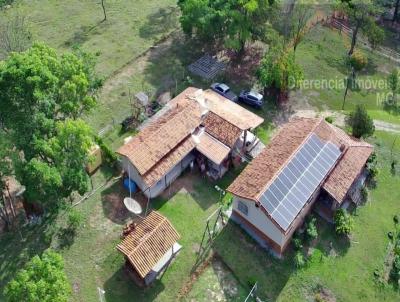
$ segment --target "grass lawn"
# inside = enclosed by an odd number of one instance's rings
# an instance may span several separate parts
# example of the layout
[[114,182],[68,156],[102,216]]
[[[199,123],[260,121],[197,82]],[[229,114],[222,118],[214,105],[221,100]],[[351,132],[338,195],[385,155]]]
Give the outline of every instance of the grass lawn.
[[98,58],[97,70],[101,76],[107,77],[146,50],[161,38],[176,28],[178,12],[175,0],[137,0],[115,1],[104,1],[107,13],[107,20],[103,22],[103,13],[100,2],[96,0],[81,1],[77,0],[63,1],[43,0],[25,1],[27,0],[16,1],[12,8],[1,13],[1,19],[5,20],[8,15],[18,12],[27,17],[33,36],[33,40],[43,41],[53,47],[62,51],[70,50],[72,46],[78,45],[91,52],[97,54]]
[[[236,225],[230,224],[225,228],[215,243],[215,248],[240,282],[245,285],[250,280],[256,279],[259,283],[259,295],[272,301],[313,301],[315,294],[323,288],[328,290],[336,297],[337,301],[399,301],[400,293],[395,291],[390,284],[385,287],[378,286],[375,281],[373,273],[375,269],[383,270],[388,241],[387,232],[393,229],[393,215],[400,212],[399,204],[400,194],[398,187],[400,179],[400,172],[397,166],[397,175],[393,176],[390,171],[390,150],[395,136],[384,132],[377,132],[376,137],[372,139],[376,146],[380,171],[377,188],[370,191],[368,203],[358,209],[355,218],[355,229],[350,242],[337,238],[332,227],[320,220],[319,225],[319,240],[310,262],[307,267],[297,270],[292,262],[293,253],[289,252],[284,260],[276,260],[255,245],[253,241]],[[400,160],[400,144],[396,144],[394,151],[395,156]],[[333,249],[329,248],[332,241]]]
[[[188,280],[193,266],[196,260],[196,253],[203,234],[206,218],[218,208],[218,193],[213,188],[213,184],[196,175],[188,174],[178,179],[174,184],[172,191],[166,191],[169,195],[155,199],[152,203],[152,207],[168,217],[182,237],[179,241],[183,248],[179,255],[163,276],[161,280],[156,282],[151,288],[144,290],[137,288],[133,282],[125,274],[122,268],[124,261],[122,255],[114,248],[120,241],[120,236],[123,225],[129,220],[129,215],[124,209],[120,198],[127,195],[119,182],[110,185],[99,190],[88,199],[76,207],[85,217],[84,224],[75,237],[66,241],[62,234],[65,224],[65,219],[63,212],[56,218],[46,224],[24,228],[23,233],[26,240],[22,243],[16,233],[0,234],[0,293],[8,280],[14,276],[15,271],[19,269],[34,255],[40,253],[47,248],[51,247],[61,252],[65,260],[66,271],[74,291],[71,301],[98,301],[98,287],[104,289],[106,301],[130,301],[134,297],[135,301],[175,301],[179,292]],[[94,177],[94,188],[98,186],[111,176],[109,171],[100,170]],[[216,184],[224,188],[230,183],[238,172],[232,172]]]
[[[170,33],[178,29],[179,10],[175,0],[145,0],[105,1],[107,20],[103,22],[103,13],[100,2],[96,0],[81,1],[77,0],[66,1],[38,0],[31,1],[19,0],[14,3],[11,9],[0,11],[0,27],[11,15],[19,14],[27,17],[27,22],[32,33],[34,41],[42,41],[61,52],[69,51],[75,46],[79,46],[90,53],[95,54],[97,59],[96,70],[99,76],[106,79],[113,79],[124,67],[129,66],[134,70],[128,80],[116,83],[105,92],[101,91],[98,97],[99,105],[90,115],[85,118],[96,131],[112,123],[117,124],[130,114],[131,109],[128,94],[129,90],[134,94],[140,91],[155,91],[153,87],[161,88],[160,83],[172,64],[172,58],[171,54],[164,56],[162,64],[151,57],[152,64],[144,68],[143,61],[135,63],[137,59],[153,46],[168,37]],[[160,71],[158,66],[162,66]]]
[[[306,80],[334,80],[339,82],[347,77],[349,72],[348,68],[345,63],[346,52],[349,47],[349,41],[348,37],[330,29],[322,26],[317,26],[308,33],[296,52],[296,59],[303,66]],[[400,124],[400,116],[381,110],[384,108],[377,98],[377,93],[383,93],[388,92],[388,88],[379,89],[379,86],[372,86],[377,81],[386,80],[387,75],[395,65],[395,63],[374,53],[361,48],[362,52],[368,56],[368,65],[364,71],[357,73],[357,79],[364,82],[365,87],[361,87],[349,91],[345,106],[345,111],[350,111],[358,104],[364,104],[373,118],[383,120],[388,122]],[[321,110],[331,109],[332,110],[341,110],[345,86],[338,85],[329,89],[320,89],[315,82],[312,88],[302,87],[301,92],[308,104],[316,107]]]
[[249,290],[245,287],[241,285],[221,260],[217,258],[210,263],[201,274],[194,284],[189,294],[185,297],[184,301],[196,301],[200,302],[203,301],[240,302],[244,301],[248,294]]

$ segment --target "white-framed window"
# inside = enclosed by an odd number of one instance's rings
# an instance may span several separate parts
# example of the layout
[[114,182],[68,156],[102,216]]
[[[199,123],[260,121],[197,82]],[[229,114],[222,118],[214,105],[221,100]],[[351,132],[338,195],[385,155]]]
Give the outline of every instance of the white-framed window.
[[244,203],[242,201],[238,201],[238,210],[243,214],[247,216],[248,214],[248,206]]

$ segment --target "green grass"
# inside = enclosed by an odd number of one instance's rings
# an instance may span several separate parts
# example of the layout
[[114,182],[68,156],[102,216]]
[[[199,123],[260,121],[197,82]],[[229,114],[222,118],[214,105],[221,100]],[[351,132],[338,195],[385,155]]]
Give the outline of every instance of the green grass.
[[[107,301],[129,301],[133,297],[141,301],[175,301],[180,290],[189,279],[190,273],[196,260],[196,250],[201,240],[205,225],[205,220],[218,206],[218,193],[213,189],[213,185],[206,180],[197,176],[185,175],[193,186],[186,187],[186,191],[172,192],[170,197],[158,198],[152,202],[152,207],[168,217],[181,236],[179,241],[183,248],[179,255],[163,276],[161,280],[156,282],[151,288],[144,290],[138,288],[125,274],[123,270],[123,257],[115,248],[120,241],[120,236],[123,226],[130,216],[120,214],[122,203],[110,204],[111,196],[116,194],[127,195],[119,182],[99,190],[87,200],[81,203],[77,208],[85,217],[84,224],[74,238],[67,240],[60,235],[65,225],[65,218],[63,212],[56,218],[40,226],[23,228],[23,233],[27,241],[21,242],[17,234],[12,233],[0,235],[0,252],[1,257],[0,272],[0,291],[19,268],[35,254],[39,254],[49,246],[60,251],[64,258],[67,275],[75,291],[70,301],[98,301],[98,286],[106,291],[105,296]],[[98,186],[111,176],[108,171],[101,170],[94,176],[94,188]],[[225,183],[230,183],[234,175],[228,174],[226,178],[217,183],[222,187],[226,187]],[[181,189],[179,180],[176,185],[177,189]]]
[[[187,75],[186,66],[199,57],[201,52],[201,47],[194,41],[186,43],[181,33],[176,33],[171,36],[167,42],[148,52],[149,53],[130,64],[124,72],[111,79],[99,93],[97,108],[85,118],[94,129],[98,130],[108,125],[112,124],[116,125],[131,114],[132,111],[129,93],[134,101],[134,95],[143,90],[149,97],[152,102],[162,93],[169,92],[172,98],[190,84],[181,80]],[[178,90],[175,92],[175,78],[178,78]]]
[[238,283],[237,279],[233,275],[220,259],[215,259],[206,267],[194,284],[189,294],[185,297],[184,301],[193,301],[200,302],[204,301],[239,302],[244,301],[248,294],[249,290],[245,287]]
[[107,20],[103,22],[103,14],[100,1],[94,0],[81,1],[77,0],[64,1],[44,0],[24,1],[15,1],[12,9],[1,12],[2,18],[17,11],[27,16],[34,40],[42,41],[59,50],[65,51],[76,45],[82,46],[85,50],[98,54],[98,63],[96,68],[100,75],[107,77],[146,50],[162,37],[176,28],[178,11],[174,0],[150,0],[104,1],[107,12]]
[[[289,251],[284,260],[276,260],[259,248],[255,244],[240,228],[233,224],[229,224],[218,238],[214,247],[241,283],[245,284],[250,279],[257,279],[260,285],[259,294],[264,298],[268,298],[272,301],[312,301],[317,288],[326,288],[330,290],[338,301],[396,301],[400,300],[400,295],[390,284],[383,288],[375,283],[373,272],[377,269],[382,271],[388,242],[387,232],[393,229],[393,215],[400,212],[399,204],[400,194],[398,188],[400,168],[394,177],[390,171],[391,156],[390,151],[395,136],[384,132],[377,132],[376,137],[371,140],[376,146],[380,171],[377,188],[370,192],[369,202],[358,209],[355,218],[355,229],[349,242],[338,238],[334,233],[333,227],[322,221],[319,222],[319,240],[317,246],[319,251],[308,266],[296,271],[292,262],[293,253]],[[400,160],[400,144],[396,144],[393,153]],[[336,252],[337,256],[329,256],[330,242]]]
[[[325,27],[318,26],[308,33],[305,39],[300,45],[296,54],[296,59],[303,67],[306,80],[322,80],[331,79],[339,82],[347,77],[349,72],[348,68],[345,63],[346,52],[348,49],[348,37]],[[384,111],[382,104],[377,97],[377,93],[388,93],[388,88],[380,89],[378,85],[374,88],[370,83],[374,81],[385,81],[388,74],[395,65],[395,63],[374,53],[361,48],[361,49],[367,56],[369,60],[368,65],[364,71],[357,73],[357,79],[365,82],[365,87],[359,87],[359,89],[349,90],[345,106],[346,111],[352,110],[358,104],[364,104],[373,118],[380,119],[393,123],[400,124],[400,117]],[[302,89],[302,94],[307,97],[309,104],[316,107],[321,110],[331,109],[332,110],[341,110],[344,95],[345,85],[338,85],[330,89],[318,89],[318,87]]]

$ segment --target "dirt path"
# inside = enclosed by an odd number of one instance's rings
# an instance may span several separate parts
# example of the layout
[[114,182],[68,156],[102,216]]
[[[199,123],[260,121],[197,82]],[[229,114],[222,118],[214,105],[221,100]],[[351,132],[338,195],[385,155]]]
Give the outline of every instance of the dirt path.
[[[345,126],[345,114],[335,111],[330,110],[322,111],[318,111],[311,109],[305,110],[296,110],[291,116],[306,117],[322,117],[324,118],[329,116],[333,118],[333,124],[341,127]],[[400,125],[386,122],[379,120],[374,120],[375,129],[378,130],[390,132],[395,133],[400,133]]]
[[394,124],[379,120],[374,120],[374,124],[376,129],[379,130],[381,130],[389,132],[398,133],[400,134],[400,125],[396,124]]

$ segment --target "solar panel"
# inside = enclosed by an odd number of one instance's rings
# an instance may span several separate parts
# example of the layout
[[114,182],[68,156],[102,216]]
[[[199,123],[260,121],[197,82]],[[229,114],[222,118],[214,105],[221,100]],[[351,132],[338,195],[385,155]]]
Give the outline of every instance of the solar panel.
[[341,152],[337,146],[329,142],[323,142],[317,135],[312,134],[287,165],[279,174],[273,182],[260,197],[260,201],[263,206],[281,227],[286,230],[310,198],[340,156]]

